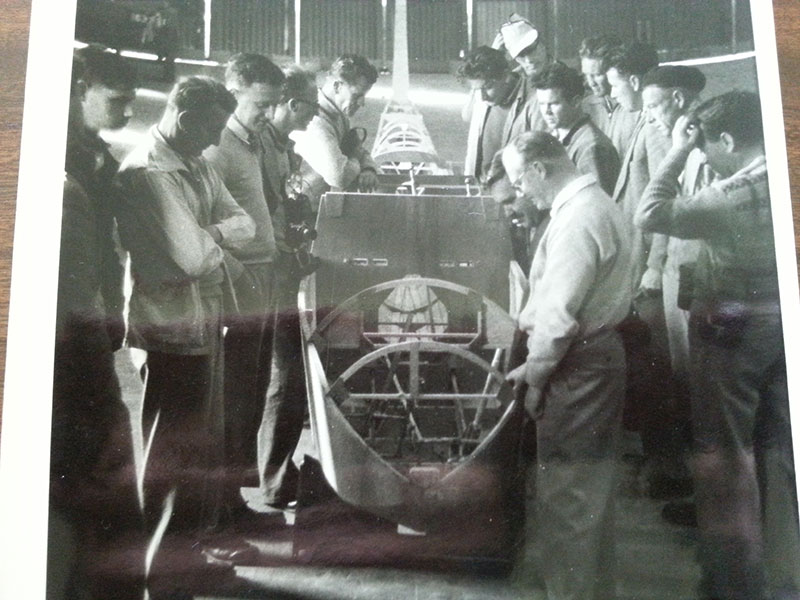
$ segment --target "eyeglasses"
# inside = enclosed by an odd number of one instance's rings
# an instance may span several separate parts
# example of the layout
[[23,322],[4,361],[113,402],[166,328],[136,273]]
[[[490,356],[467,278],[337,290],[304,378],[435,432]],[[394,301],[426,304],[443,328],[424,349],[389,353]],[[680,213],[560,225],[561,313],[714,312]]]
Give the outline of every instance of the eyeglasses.
[[315,115],[318,111],[319,113],[320,106],[318,102],[314,101],[314,102],[310,101],[300,98],[294,98],[295,102],[299,103],[304,104],[311,107],[314,111]]
[[525,166],[518,177],[513,181],[511,182],[512,188],[516,190],[520,189],[522,180],[527,173],[530,166]]

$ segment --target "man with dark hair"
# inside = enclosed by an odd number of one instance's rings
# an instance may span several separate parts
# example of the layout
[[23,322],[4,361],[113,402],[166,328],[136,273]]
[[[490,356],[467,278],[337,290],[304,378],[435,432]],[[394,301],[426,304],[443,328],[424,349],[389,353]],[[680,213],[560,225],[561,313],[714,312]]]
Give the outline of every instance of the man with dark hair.
[[307,226],[313,226],[313,216],[308,198],[297,192],[301,187],[299,171],[301,160],[294,152],[289,135],[292,131],[304,131],[319,111],[314,75],[297,68],[287,70],[285,84],[273,118],[262,133],[267,196],[276,207],[273,217],[277,247],[270,319],[264,341],[271,351],[271,360],[268,366],[269,380],[265,404],[258,432],[258,462],[259,482],[265,503],[276,508],[286,508],[296,499],[299,473],[293,461],[293,455],[301,434],[307,401],[305,387],[299,318],[297,310],[297,294],[306,263],[306,240],[297,238],[296,232]]
[[468,81],[471,91],[469,102],[462,113],[462,117],[470,123],[465,161],[464,174],[479,178],[487,172],[494,156],[502,148],[502,138],[503,126],[508,113],[510,104],[514,97],[512,93],[519,83],[519,74],[511,70],[503,52],[486,46],[478,46],[458,69],[458,78]]
[[[679,298],[680,271],[686,272],[696,262],[701,242],[697,240],[684,240],[670,235],[661,267],[662,297],[673,384],[670,388],[673,401],[647,411],[645,430],[650,432],[648,453],[652,463],[648,476],[649,494],[657,499],[691,494],[691,484],[685,462],[689,441],[689,368],[688,311]],[[647,71],[642,81],[644,110],[650,122],[669,136],[678,117],[687,113],[696,101],[705,84],[705,77],[697,67],[666,65]],[[701,149],[695,148],[690,155],[680,179],[683,195],[692,195],[710,183],[714,176]],[[682,502],[669,502],[662,512],[668,520],[692,524],[694,504]]]
[[528,131],[545,131],[547,127],[542,118],[531,82],[550,60],[538,30],[527,20],[515,13],[501,26],[500,31],[504,46],[511,57],[519,65],[516,71],[519,76],[518,83],[513,92],[513,97],[502,133],[503,147],[521,133]]
[[546,67],[534,80],[533,84],[536,89],[537,101],[544,120],[553,135],[563,143],[571,160],[575,163],[581,173],[593,173],[602,189],[609,194],[613,191],[619,172],[619,157],[615,148],[608,138],[591,120],[583,111],[581,107],[584,92],[582,79],[578,72],[559,62],[554,62]]
[[538,559],[523,558],[520,571],[540,570],[549,598],[615,598],[613,576],[614,554],[614,499],[625,383],[625,355],[615,327],[626,317],[631,301],[629,232],[620,213],[592,175],[581,175],[560,142],[545,132],[524,133],[503,151],[503,163],[518,194],[535,203],[539,210],[550,210],[551,220],[539,244],[530,272],[528,301],[519,316],[519,326],[528,336],[528,355],[525,364],[507,374],[516,386],[527,385],[525,408],[537,424],[536,510],[530,512],[528,528],[540,542]]
[[633,280],[634,290],[660,290],[660,266],[663,262],[662,257],[667,238],[646,236],[633,228],[633,217],[645,187],[666,153],[670,139],[654,125],[649,123],[642,109],[642,80],[646,72],[659,65],[657,53],[651,45],[640,42],[633,42],[625,48],[611,53],[607,59],[607,76],[611,89],[611,97],[618,101],[624,110],[636,113],[637,121],[628,149],[622,158],[620,173],[612,197],[619,205],[632,229],[633,241]]
[[303,170],[304,190],[316,207],[321,195],[331,188],[347,189],[354,188],[364,191],[372,191],[377,185],[377,166],[350,127],[350,119],[364,104],[366,94],[377,80],[377,70],[364,57],[353,54],[344,54],[335,60],[331,66],[324,84],[318,93],[319,113],[303,132],[297,131],[292,134],[296,151],[304,160]]
[[[87,577],[84,560],[90,544],[104,543],[126,531],[138,533],[141,524],[137,500],[133,448],[128,411],[124,405],[114,364],[114,353],[121,345],[124,334],[122,281],[124,268],[114,246],[115,232],[112,180],[119,166],[98,134],[101,129],[119,129],[127,123],[135,96],[136,78],[130,66],[120,57],[91,47],[74,52],[64,181],[54,357],[51,456],[50,518],[54,537],[67,525],[81,542],[86,553],[78,551],[62,540],[58,552],[48,552],[48,579],[55,590],[60,574],[71,575],[71,582],[62,582],[70,598],[88,592],[76,586],[87,585],[91,598],[111,597],[120,590],[105,589],[100,577]],[[76,561],[74,568],[59,568],[59,561]]]
[[245,504],[239,492],[248,471],[255,470],[257,430],[263,408],[269,364],[269,350],[263,346],[273,285],[273,263],[276,253],[273,219],[278,204],[266,196],[264,149],[260,136],[268,124],[280,99],[285,78],[281,69],[264,56],[256,54],[236,54],[228,61],[225,75],[226,87],[237,100],[236,109],[229,118],[218,145],[207,148],[203,155],[217,171],[234,200],[256,223],[256,236],[245,243],[233,243],[226,252],[226,264],[230,270],[237,299],[238,313],[226,315],[225,356],[225,436],[227,476],[229,480],[226,503],[231,511],[244,510]]
[[[147,352],[142,422],[149,450],[143,478],[146,521],[154,533],[149,555],[153,556],[165,528],[180,528],[191,533],[186,542],[194,551],[197,535],[216,525],[223,491],[219,476],[224,458],[222,343],[223,290],[231,287],[231,275],[224,260],[226,251],[253,238],[256,229],[252,219],[234,201],[217,173],[200,154],[210,145],[217,145],[237,101],[221,83],[205,77],[189,77],[177,83],[169,94],[166,107],[158,124],[151,128],[146,139],[126,157],[116,179],[121,191],[117,214],[122,244],[129,251],[132,285],[129,303],[128,343]],[[152,565],[147,565],[151,576],[165,575]],[[197,561],[204,564],[203,557],[195,554]]]
[[611,140],[620,156],[624,156],[637,119],[635,114],[621,107],[610,95],[611,88],[607,79],[607,57],[624,46],[616,36],[601,35],[583,39],[579,52],[581,70],[590,93],[584,100],[583,107],[592,120]]
[[[679,116],[673,129],[671,149],[648,186],[635,218],[638,225],[648,230],[703,242],[695,274],[690,316],[692,431],[694,443],[693,470],[700,536],[699,557],[703,575],[700,588],[704,598],[765,598],[765,553],[773,597],[797,596],[798,530],[789,409],[772,218],[759,98],[755,93],[732,91],[704,102],[690,115]],[[679,195],[679,177],[693,148],[700,147],[721,179],[690,195]]]

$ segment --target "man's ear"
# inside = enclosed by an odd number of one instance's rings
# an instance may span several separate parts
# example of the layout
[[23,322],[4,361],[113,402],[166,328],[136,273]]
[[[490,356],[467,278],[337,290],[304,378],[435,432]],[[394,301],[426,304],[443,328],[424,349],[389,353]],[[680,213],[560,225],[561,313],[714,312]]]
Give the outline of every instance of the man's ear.
[[734,138],[730,134],[726,132],[722,132],[719,139],[723,144],[725,152],[731,154],[738,150],[738,146]]
[[674,102],[679,109],[684,110],[688,105],[688,100],[686,95],[684,91],[678,88],[673,89],[671,96]]
[[547,166],[544,162],[540,161],[533,161],[530,168],[535,171],[536,171],[540,178],[540,179],[544,180],[548,174],[548,170]]
[[631,73],[628,78],[630,84],[633,90],[637,92],[641,91],[641,78],[637,75]]
[[81,79],[75,83],[74,93],[77,98],[82,102],[86,97],[89,87],[85,81]]
[[177,117],[177,124],[179,129],[183,131],[189,131],[193,130],[196,120],[195,114],[190,111],[185,110],[180,112]]
[[341,80],[335,80],[333,83],[333,87],[334,93],[338,93],[343,83]]

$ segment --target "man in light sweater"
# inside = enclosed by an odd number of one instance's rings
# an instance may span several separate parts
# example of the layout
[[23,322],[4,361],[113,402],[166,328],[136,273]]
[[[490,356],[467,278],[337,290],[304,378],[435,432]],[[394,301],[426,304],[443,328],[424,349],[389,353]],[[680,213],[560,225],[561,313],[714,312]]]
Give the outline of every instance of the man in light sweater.
[[625,355],[615,327],[626,317],[631,302],[629,229],[608,195],[600,188],[593,175],[582,175],[567,155],[563,145],[549,134],[539,132],[522,134],[503,151],[503,163],[518,194],[532,200],[540,210],[550,210],[551,220],[534,255],[529,278],[529,298],[519,317],[519,328],[529,336],[527,362],[507,375],[518,386],[527,385],[525,408],[537,424],[536,498],[526,530],[540,542],[529,547],[540,556],[525,557],[520,567],[523,573],[537,564],[545,583],[548,598],[615,599],[614,585],[613,492],[615,487],[625,381]]

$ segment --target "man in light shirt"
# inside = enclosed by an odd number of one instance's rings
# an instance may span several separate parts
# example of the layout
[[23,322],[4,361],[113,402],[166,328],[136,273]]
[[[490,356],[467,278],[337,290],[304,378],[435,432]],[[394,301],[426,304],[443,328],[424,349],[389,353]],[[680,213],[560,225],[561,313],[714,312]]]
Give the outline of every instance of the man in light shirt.
[[629,230],[620,213],[592,175],[581,175],[560,142],[548,134],[539,132],[522,134],[503,151],[503,163],[518,194],[529,198],[541,210],[550,210],[551,221],[538,246],[531,265],[529,298],[519,317],[519,328],[529,336],[527,362],[507,375],[518,386],[527,385],[525,408],[536,421],[537,436],[536,497],[528,529],[540,542],[530,548],[540,556],[522,561],[523,570],[538,564],[549,598],[614,599],[613,497],[625,385],[625,354],[615,327],[626,317],[631,302]]
[[377,70],[364,57],[353,54],[344,54],[334,61],[323,86],[318,93],[319,112],[304,131],[296,131],[290,136],[295,143],[295,150],[304,160],[302,171],[305,193],[316,208],[321,195],[332,188],[341,189],[358,189],[362,191],[372,191],[377,185],[377,167],[370,154],[353,134],[349,121],[364,104],[366,95],[377,80]]

